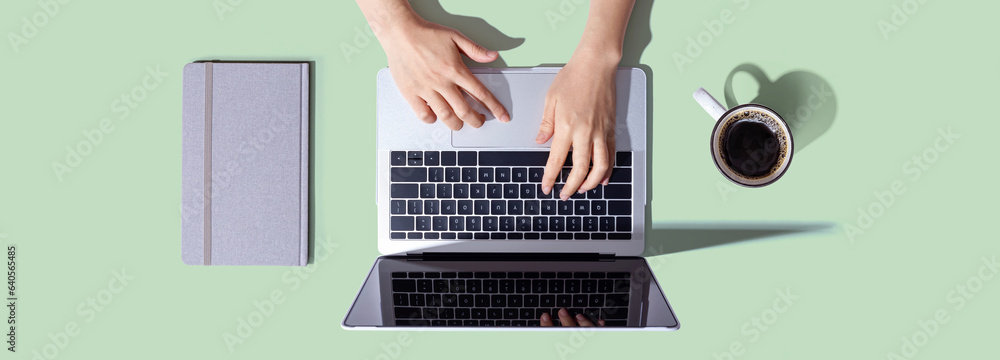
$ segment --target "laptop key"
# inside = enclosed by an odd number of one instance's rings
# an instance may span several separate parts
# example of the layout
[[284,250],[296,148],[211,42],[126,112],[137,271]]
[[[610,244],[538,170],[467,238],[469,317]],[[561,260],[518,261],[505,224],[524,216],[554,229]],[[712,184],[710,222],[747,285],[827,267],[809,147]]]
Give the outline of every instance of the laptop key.
[[507,214],[512,215],[523,215],[523,204],[522,200],[507,200]]
[[465,225],[463,217],[459,216],[453,216],[449,218],[449,231],[464,231],[464,225]]
[[568,307],[572,306],[572,300],[573,296],[571,295],[557,295],[556,298],[556,306],[561,307]]
[[571,233],[558,233],[557,235],[559,240],[572,240],[574,237],[575,236]]
[[598,225],[599,221],[597,217],[584,217],[582,221],[583,231],[588,233],[598,231]]
[[393,167],[390,172],[390,178],[392,182],[423,182],[427,181],[427,169],[422,167]]
[[423,206],[422,201],[420,200],[410,200],[406,203],[408,203],[408,214],[413,215],[418,215],[422,214]]
[[392,279],[392,288],[393,292],[416,292],[416,281],[411,279]]
[[631,199],[631,184],[610,184],[605,186],[604,193],[604,197],[607,199]]
[[424,214],[431,215],[437,215],[439,212],[439,200],[425,200],[424,203]]
[[522,240],[524,234],[518,233],[506,233],[507,237],[507,239],[512,240]]
[[390,189],[390,198],[418,198],[418,193],[419,193],[417,184],[391,184]]
[[481,231],[481,218],[477,216],[468,216],[470,217],[466,217],[466,231]]
[[477,215],[489,215],[490,211],[491,205],[489,200],[474,200],[474,213]]
[[556,233],[549,233],[548,232],[540,234],[542,240],[553,240],[557,238],[557,237]]
[[578,232],[582,230],[582,217],[568,217],[565,219],[566,227],[566,231],[573,232]]
[[603,186],[598,186],[593,189],[587,191],[586,194],[588,199],[602,199],[603,197]]
[[532,230],[536,232],[541,232],[548,231],[548,217],[534,217],[532,222],[533,224]]
[[609,179],[609,183],[631,183],[632,179],[631,169],[625,168],[614,168]]
[[453,189],[453,197],[458,199],[462,199],[469,198],[469,184],[454,184]]
[[478,169],[478,181],[483,183],[492,182],[494,181],[494,172],[493,168],[486,167],[482,167]]
[[390,205],[390,210],[391,214],[406,214],[406,200],[391,200]]
[[452,151],[445,151],[441,153],[441,166],[453,166],[457,165],[456,158],[456,152]]
[[511,199],[515,199],[519,198],[519,186],[516,184],[504,184],[503,188],[504,190],[504,198]]
[[589,201],[585,200],[574,200],[574,215],[590,215],[590,206]]
[[447,199],[452,197],[452,184],[436,184],[437,189],[436,194],[437,198],[442,199]]
[[441,214],[448,215],[453,215],[457,213],[457,204],[455,200],[442,200],[440,206]]
[[600,217],[599,228],[601,232],[610,232],[614,231],[615,227],[615,217]]
[[473,214],[474,204],[472,200],[459,200],[457,207],[458,214],[463,215],[469,215]]
[[402,232],[392,232],[390,235],[390,239],[394,240],[398,240],[405,239],[406,237],[406,233]]
[[419,231],[426,231],[431,230],[432,224],[432,218],[429,216],[417,216],[416,219],[415,229]]
[[511,169],[511,180],[514,182],[523,183],[528,181],[528,173],[527,168],[521,167],[516,167]]
[[617,152],[615,164],[616,168],[619,167],[624,167],[631,166],[632,154],[629,152]]
[[515,222],[515,218],[509,216],[499,217],[500,226],[500,230],[505,232],[514,231]]
[[433,167],[428,169],[428,182],[443,182],[445,177],[444,172],[444,168],[440,167]]
[[406,156],[406,152],[402,151],[392,151],[390,154],[390,162],[392,166],[405,166],[407,158]]
[[445,169],[445,181],[451,183],[458,183],[461,179],[461,172],[460,168],[454,167],[449,167]]
[[491,208],[490,213],[493,215],[506,215],[506,204],[504,200],[491,200]]
[[608,215],[631,215],[632,211],[631,201],[608,201]]
[[560,201],[557,203],[558,209],[558,215],[573,215],[573,205],[574,201]]
[[511,182],[510,168],[505,167],[495,168],[495,174],[494,181],[499,182]]
[[557,201],[553,200],[542,200],[540,206],[542,215],[553,215],[557,214]]
[[484,184],[470,184],[470,197],[476,199],[474,198],[482,199],[486,197],[486,190]]
[[549,217],[549,231],[558,232],[565,231],[565,218],[561,217]]
[[473,234],[468,232],[461,232],[463,233],[458,233],[458,239],[465,240],[469,240],[473,239]]
[[498,231],[499,227],[499,221],[498,217],[494,216],[487,216],[482,218],[483,231],[489,231],[494,232]]
[[444,216],[434,216],[432,220],[432,230],[437,231],[446,231],[448,226],[448,218]]
[[524,203],[524,215],[538,215],[541,213],[540,208],[540,204],[538,200],[525,200]]
[[439,151],[425,151],[423,155],[424,165],[429,166],[435,166],[439,165],[440,161],[439,156]]
[[458,166],[477,166],[477,156],[476,152],[468,151],[462,151],[458,153]]
[[423,164],[422,160],[423,156],[423,153],[419,151],[408,151],[407,154],[407,165],[414,166],[420,166]]
[[607,215],[607,202],[603,200],[595,200],[591,202],[591,215]]
[[631,217],[616,217],[616,231],[621,232],[631,232]]
[[414,216],[391,216],[390,221],[390,229],[393,231],[414,231]]
[[517,219],[517,231],[522,231],[526,232],[531,231],[531,217],[527,216],[518,216]]

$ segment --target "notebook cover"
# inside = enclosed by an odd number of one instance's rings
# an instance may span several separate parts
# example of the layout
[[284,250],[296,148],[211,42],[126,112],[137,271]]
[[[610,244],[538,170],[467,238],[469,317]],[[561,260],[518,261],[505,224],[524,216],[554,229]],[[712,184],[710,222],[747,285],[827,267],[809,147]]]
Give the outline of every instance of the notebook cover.
[[187,265],[283,265],[306,266],[308,253],[309,63],[262,63],[198,62],[185,65],[183,74],[182,201],[182,259]]

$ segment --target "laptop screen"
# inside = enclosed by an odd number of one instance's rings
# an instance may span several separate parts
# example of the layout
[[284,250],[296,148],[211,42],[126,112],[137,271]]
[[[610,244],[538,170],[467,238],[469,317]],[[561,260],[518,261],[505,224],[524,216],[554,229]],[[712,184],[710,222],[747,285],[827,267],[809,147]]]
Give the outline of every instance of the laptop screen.
[[674,330],[679,327],[676,318],[644,259],[640,258],[618,258],[607,260],[582,261],[414,260],[401,257],[381,257],[376,262],[343,323],[345,328],[381,328],[410,327],[447,329],[460,327],[489,329],[522,327],[560,329],[570,326],[592,326],[598,329],[646,328],[653,330]]

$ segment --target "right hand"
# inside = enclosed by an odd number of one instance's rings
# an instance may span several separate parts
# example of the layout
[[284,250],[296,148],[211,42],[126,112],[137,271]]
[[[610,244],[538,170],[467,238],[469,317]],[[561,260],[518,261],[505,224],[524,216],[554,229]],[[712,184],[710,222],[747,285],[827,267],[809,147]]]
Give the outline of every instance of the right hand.
[[508,112],[487,88],[470,72],[461,59],[462,53],[477,62],[484,63],[497,60],[498,52],[488,50],[475,43],[456,30],[417,18],[389,29],[381,42],[387,55],[391,73],[401,93],[419,119],[426,123],[433,123],[438,119],[452,130],[460,130],[464,123],[476,128],[483,125],[485,117],[474,110],[464,97],[463,92],[467,93],[486,107],[495,118],[505,123],[511,121]]

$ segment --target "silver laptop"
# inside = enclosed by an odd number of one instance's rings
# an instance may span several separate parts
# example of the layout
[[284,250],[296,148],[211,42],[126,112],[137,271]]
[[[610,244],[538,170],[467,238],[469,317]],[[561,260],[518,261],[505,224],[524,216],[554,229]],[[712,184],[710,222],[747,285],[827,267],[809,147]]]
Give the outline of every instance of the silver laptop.
[[[567,163],[554,190],[546,197],[539,188],[550,145],[533,142],[542,117],[545,95],[559,68],[518,68],[514,69],[472,69],[473,73],[487,86],[511,114],[511,123],[501,123],[475,101],[470,101],[488,120],[478,129],[467,126],[454,133],[442,124],[426,124],[418,120],[396,87],[388,68],[379,72],[377,79],[377,171],[378,247],[380,254],[341,325],[347,329],[528,329],[543,330],[568,329],[556,313],[564,308],[573,316],[580,313],[600,330],[676,330],[680,325],[656,280],[643,257],[646,210],[646,75],[637,68],[619,68],[617,75],[616,164],[609,183],[561,202],[557,192],[572,164]],[[553,326],[540,320],[548,312]]]

